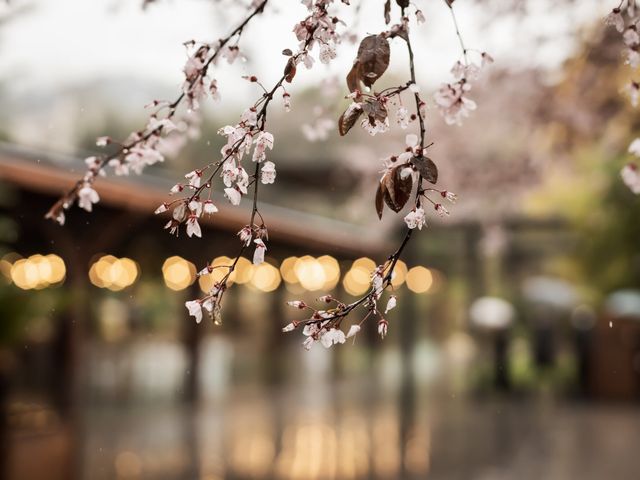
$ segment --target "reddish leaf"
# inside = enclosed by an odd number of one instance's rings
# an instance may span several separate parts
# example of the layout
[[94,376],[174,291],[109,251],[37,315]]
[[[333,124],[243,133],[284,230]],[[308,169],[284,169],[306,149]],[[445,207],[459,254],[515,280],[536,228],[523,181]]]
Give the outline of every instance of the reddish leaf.
[[364,38],[360,44],[357,56],[357,61],[361,64],[359,80],[363,82],[367,87],[371,87],[380,76],[385,72],[389,65],[390,57],[390,48],[387,39],[382,35],[371,35]]
[[384,199],[386,188],[381,180],[378,186],[376,193],[375,202],[375,206],[379,219],[381,220],[383,212],[384,206]]
[[350,92],[353,92],[360,89],[360,63],[356,60],[353,65],[346,78],[348,87]]
[[431,159],[427,157],[422,156],[420,157],[413,157],[411,162],[417,169],[423,178],[433,184],[437,184],[438,174],[438,170],[436,165]]
[[296,66],[293,57],[290,57],[285,67],[284,73],[285,77],[285,80],[289,83],[291,83],[296,73]]
[[412,176],[410,175],[403,179],[401,178],[400,173],[402,169],[406,168],[406,165],[399,165],[386,174],[383,178],[383,182],[385,186],[386,190],[384,197],[385,202],[390,209],[397,213],[401,210],[408,201],[411,195],[413,184]]
[[384,7],[384,12],[385,24],[389,24],[391,19],[390,18],[390,14],[391,4],[390,0],[386,0]]
[[352,103],[347,109],[340,117],[338,121],[338,129],[341,136],[344,136],[353,126],[362,113],[363,111],[362,107],[356,103]]

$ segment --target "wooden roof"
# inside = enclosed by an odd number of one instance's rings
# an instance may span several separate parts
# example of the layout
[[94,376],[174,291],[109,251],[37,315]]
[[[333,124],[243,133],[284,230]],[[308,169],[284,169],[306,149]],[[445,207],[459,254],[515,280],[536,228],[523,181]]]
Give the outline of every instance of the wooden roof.
[[[322,249],[359,255],[379,255],[389,248],[389,242],[373,229],[273,205],[261,203],[260,210],[267,222],[270,238],[316,249]],[[0,179],[26,190],[52,196],[52,202],[75,183],[84,170],[84,162],[78,158],[39,151],[0,142]],[[157,206],[168,199],[168,191],[175,181],[152,174],[146,173],[140,176],[117,177],[113,176],[101,177],[96,182],[96,188],[102,200],[96,207],[102,204],[117,208],[151,215]],[[203,225],[236,233],[247,222],[250,212],[249,201],[238,207],[231,206],[222,197],[214,198],[219,209],[218,213],[203,219]]]

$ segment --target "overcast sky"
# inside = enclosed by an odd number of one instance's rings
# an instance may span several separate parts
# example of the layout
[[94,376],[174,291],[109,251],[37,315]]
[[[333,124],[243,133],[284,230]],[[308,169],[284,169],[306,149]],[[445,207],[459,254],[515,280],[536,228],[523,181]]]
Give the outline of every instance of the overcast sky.
[[[144,11],[140,8],[141,0],[14,0],[8,5],[2,4],[0,13],[26,5],[32,6],[28,11],[3,24],[0,30],[0,77],[12,92],[23,94],[37,90],[56,90],[100,79],[129,77],[161,83],[173,88],[179,84],[186,51],[181,43],[190,39],[213,40],[228,32],[243,12],[239,1],[183,0],[157,0]],[[509,17],[488,19],[487,13],[466,0],[455,3],[462,32],[468,46],[489,51],[501,65],[542,65],[553,69],[570,53],[573,46],[564,36],[569,29],[595,21],[606,12],[606,1],[582,0],[579,6],[553,10],[549,5],[558,2],[534,1],[532,14],[520,23]],[[258,18],[246,30],[241,43],[250,60],[247,64],[217,70],[213,75],[221,81],[224,98],[232,102],[241,100],[247,86],[236,80],[239,73],[256,73],[267,82],[281,73],[283,61],[279,53],[285,47],[296,48],[291,28],[297,19],[303,18],[305,10],[297,0],[273,0],[262,18]],[[448,69],[460,54],[445,2],[417,0],[428,20],[416,30],[419,75],[428,86],[448,80]],[[358,29],[361,33],[380,31],[383,27],[380,0],[364,0]],[[326,73],[326,67],[318,64],[318,70],[296,77],[296,87],[307,85]],[[347,46],[348,51],[330,68],[337,72],[347,72],[356,46]],[[541,47],[537,40],[541,36],[552,37],[554,41]],[[400,69],[403,60],[398,54],[395,61]]]

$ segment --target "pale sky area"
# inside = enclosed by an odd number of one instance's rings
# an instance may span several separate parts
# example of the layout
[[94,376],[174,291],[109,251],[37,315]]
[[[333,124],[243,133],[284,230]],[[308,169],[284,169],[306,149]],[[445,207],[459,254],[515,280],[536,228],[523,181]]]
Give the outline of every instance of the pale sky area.
[[[6,94],[14,101],[44,96],[55,97],[58,91],[68,92],[79,86],[101,82],[96,89],[111,79],[125,79],[155,86],[147,102],[161,88],[169,99],[175,98],[182,76],[181,70],[186,58],[183,42],[190,39],[213,41],[229,32],[244,14],[246,2],[201,0],[157,0],[145,10],[141,9],[142,0],[12,0],[9,4],[1,3],[0,15],[26,7],[23,13],[0,25],[0,79]],[[468,0],[459,0],[455,5],[459,23],[467,46],[488,51],[500,66],[525,66],[538,65],[554,69],[571,53],[573,45],[566,35],[571,29],[600,20],[610,6],[600,0],[580,0],[580,6],[549,7],[558,2],[535,0],[531,15],[517,21],[511,16],[496,18]],[[237,79],[246,73],[256,74],[268,84],[281,73],[284,64],[281,49],[297,47],[291,29],[297,20],[304,18],[306,10],[297,0],[273,0],[262,17],[256,18],[246,29],[240,44],[249,59],[246,64],[222,65],[211,73],[219,82],[225,109],[247,106],[247,98],[255,98],[255,87]],[[461,53],[445,2],[418,0],[428,22],[415,28],[418,75],[424,87],[432,87],[449,79],[449,69]],[[318,63],[310,73],[301,68],[291,91],[306,87],[333,72],[343,75],[349,70],[357,46],[348,43],[330,68]],[[374,33],[384,29],[381,0],[364,0],[357,25],[359,34]],[[403,47],[394,57],[392,45],[392,69],[402,75],[406,66]],[[353,7],[340,6],[346,21],[351,24]],[[555,38],[553,42],[542,46],[536,41],[539,36]],[[93,105],[85,104],[82,109],[91,111]],[[127,105],[138,109],[143,105]]]

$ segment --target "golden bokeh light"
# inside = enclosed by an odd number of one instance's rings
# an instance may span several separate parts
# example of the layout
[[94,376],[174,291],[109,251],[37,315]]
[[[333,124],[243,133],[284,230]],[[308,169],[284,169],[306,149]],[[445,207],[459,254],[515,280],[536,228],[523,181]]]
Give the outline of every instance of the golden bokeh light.
[[64,262],[58,255],[50,254],[45,256],[37,254],[24,259],[19,257],[12,265],[9,260],[4,257],[2,267],[4,275],[8,275],[15,285],[22,289],[41,289],[56,284],[60,283],[65,279],[66,269]]
[[351,268],[346,274],[343,279],[343,285],[348,294],[354,296],[358,296],[363,294],[370,288],[370,275],[363,267],[358,267],[354,268]]
[[375,270],[377,266],[375,262],[371,259],[367,257],[362,257],[355,260],[352,265],[352,269],[356,268],[360,268],[367,272],[370,275]]
[[91,265],[89,272],[89,276],[91,283],[100,288],[107,288],[113,291],[119,291],[132,285],[137,279],[139,275],[139,268],[136,262],[128,258],[117,258],[111,255],[105,255]]
[[[211,273],[199,277],[198,282],[200,287],[203,292],[207,293],[213,288],[215,284],[221,281],[229,271],[229,267],[233,264],[234,259],[224,256],[214,258],[210,265],[212,269]],[[235,270],[229,276],[228,280],[229,284],[234,282],[237,274]]]
[[196,268],[194,264],[178,256],[173,256],[166,259],[162,267],[163,278],[166,285],[169,288],[176,291],[182,290],[188,287],[195,281],[196,275]]
[[400,286],[405,282],[408,271],[408,267],[402,260],[398,260],[396,264],[394,269],[394,273],[391,281],[392,287],[396,288]]
[[243,257],[240,257],[236,265],[235,270],[235,282],[239,284],[245,284],[251,281],[255,268],[251,262],[247,259]]
[[324,255],[316,259],[321,266],[324,272],[325,277],[325,281],[323,287],[322,287],[324,291],[328,291],[334,289],[338,283],[340,279],[340,267],[338,261],[334,258],[328,255]]
[[298,259],[295,264],[294,270],[299,282],[306,290],[315,291],[322,289],[327,280],[324,269],[320,262],[313,257],[307,255]]
[[283,260],[280,266],[280,272],[282,277],[286,283],[293,284],[298,283],[298,278],[295,272],[295,265],[299,257],[292,256],[287,258]]
[[265,262],[253,268],[253,274],[251,280],[251,284],[256,288],[264,292],[271,292],[278,288],[281,282],[281,277],[278,269],[268,263]]
[[430,289],[433,282],[433,277],[431,272],[426,268],[422,266],[416,266],[409,270],[406,276],[407,287],[414,293],[425,293]]

